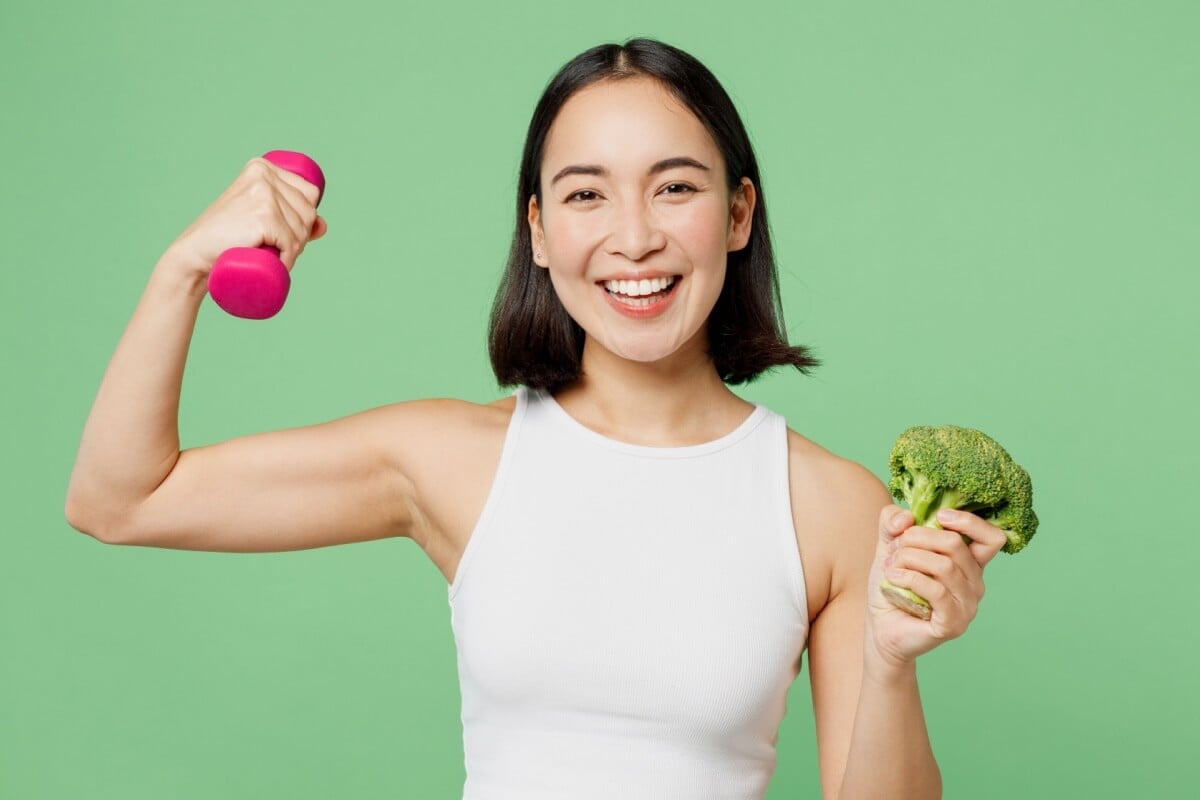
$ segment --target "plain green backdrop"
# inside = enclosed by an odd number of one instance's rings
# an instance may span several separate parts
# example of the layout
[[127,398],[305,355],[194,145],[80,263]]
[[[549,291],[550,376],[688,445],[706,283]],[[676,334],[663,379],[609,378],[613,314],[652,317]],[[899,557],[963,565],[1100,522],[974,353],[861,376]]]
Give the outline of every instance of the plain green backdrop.
[[[0,798],[457,798],[463,778],[458,692],[444,581],[411,541],[393,540],[282,554],[238,555],[106,546],[68,527],[62,505],[81,430],[105,367],[158,255],[256,155],[274,147],[308,151],[326,170],[329,235],[302,255],[285,311],[266,323],[232,319],[207,301],[198,321],[184,384],[180,424],[183,447],[326,420],[403,399],[447,395],[482,401],[500,396],[484,356],[485,319],[511,236],[518,156],[533,105],[553,71],[587,46],[648,34],[690,50],[721,78],[743,115],[761,162],[792,340],[812,344],[826,364],[810,378],[782,372],[739,390],[786,415],[792,427],[883,476],[889,443],[904,426],[953,422],[989,430],[1032,472],[1042,527],[1028,550],[988,567],[988,595],[970,631],[920,661],[922,695],[948,798],[1195,797],[1198,712],[1194,497],[1200,226],[1200,6],[1190,2],[557,3],[157,2],[62,3],[0,1],[0,285],[3,301],[3,530],[0,536]],[[793,686],[770,799],[819,797],[807,670]]]

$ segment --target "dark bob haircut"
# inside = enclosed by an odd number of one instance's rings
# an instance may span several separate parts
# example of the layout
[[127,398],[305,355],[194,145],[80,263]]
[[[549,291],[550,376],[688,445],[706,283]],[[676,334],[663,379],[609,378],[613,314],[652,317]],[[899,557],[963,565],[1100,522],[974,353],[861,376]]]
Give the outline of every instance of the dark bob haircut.
[[806,347],[788,345],[758,165],[742,121],[726,92],[708,68],[686,52],[656,40],[637,38],[623,45],[607,44],[591,48],[566,64],[551,80],[535,108],[527,134],[520,169],[516,202],[516,224],[506,267],[492,307],[489,326],[489,356],[500,386],[524,385],[554,391],[581,378],[584,332],[560,303],[547,271],[533,263],[527,213],[530,196],[540,196],[541,164],[547,133],[563,105],[574,93],[598,81],[650,76],[693,112],[713,138],[725,161],[728,188],[734,192],[743,176],[750,178],[758,194],[746,247],[728,254],[726,280],[707,323],[709,353],[722,380],[730,384],[747,383],[775,366],[792,365],[805,374],[819,363]]

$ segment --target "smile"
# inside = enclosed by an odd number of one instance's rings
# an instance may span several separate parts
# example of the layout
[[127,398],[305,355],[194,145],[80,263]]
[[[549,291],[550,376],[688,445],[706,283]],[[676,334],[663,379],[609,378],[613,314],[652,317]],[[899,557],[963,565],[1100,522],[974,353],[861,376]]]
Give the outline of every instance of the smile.
[[611,293],[628,297],[634,297],[645,296],[659,293],[671,287],[675,282],[675,276],[667,276],[669,277],[637,280],[610,280],[604,282],[605,288]]
[[646,308],[671,293],[671,289],[676,281],[676,276],[671,275],[664,278],[643,278],[639,281],[605,281],[604,285],[612,299],[629,306],[636,308]]
[[679,281],[679,276],[668,276],[661,278],[634,280],[609,280],[601,283],[611,304],[620,311],[630,316],[641,317],[655,316],[665,310],[674,294]]

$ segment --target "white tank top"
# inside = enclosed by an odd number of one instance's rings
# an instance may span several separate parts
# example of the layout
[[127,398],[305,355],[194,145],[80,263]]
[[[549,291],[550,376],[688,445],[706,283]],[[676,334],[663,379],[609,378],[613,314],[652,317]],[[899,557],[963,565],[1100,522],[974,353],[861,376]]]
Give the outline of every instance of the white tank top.
[[775,745],[789,686],[797,675],[808,632],[806,595],[790,507],[786,421],[760,404],[733,432],[701,445],[669,448],[639,446],[610,439],[574,421],[548,392],[518,389],[494,484],[448,590],[461,690],[466,776],[463,800],[663,800],[667,798],[746,800],[763,798],[776,764]]

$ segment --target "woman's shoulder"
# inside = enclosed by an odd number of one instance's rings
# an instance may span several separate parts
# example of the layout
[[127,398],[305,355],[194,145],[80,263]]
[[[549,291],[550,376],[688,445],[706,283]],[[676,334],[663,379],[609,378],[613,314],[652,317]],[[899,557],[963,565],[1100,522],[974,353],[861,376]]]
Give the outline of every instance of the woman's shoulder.
[[790,480],[793,490],[800,489],[817,490],[834,505],[859,499],[871,502],[888,492],[879,478],[862,464],[836,454],[814,441],[788,427],[788,448]]
[[437,397],[395,402],[385,408],[393,410],[396,414],[423,418],[427,421],[456,423],[492,420],[502,415],[510,416],[516,404],[517,396],[515,393],[491,401],[480,402],[448,397]]
[[439,436],[457,433],[474,434],[486,429],[507,428],[516,404],[516,395],[510,395],[488,402],[480,402],[444,397],[399,401],[375,409],[381,426],[401,435],[414,435]]
[[887,488],[869,469],[853,460],[840,456],[789,428],[788,433],[789,477],[793,521],[805,571],[811,617],[817,616],[839,585],[871,560],[878,535],[879,511],[891,502]]
[[511,395],[488,402],[477,402],[454,398],[431,398],[396,402],[377,409],[378,435],[391,444],[390,450],[401,461],[420,460],[432,451],[444,456],[471,450],[471,443],[485,444],[495,440],[503,440],[516,406],[516,395]]

